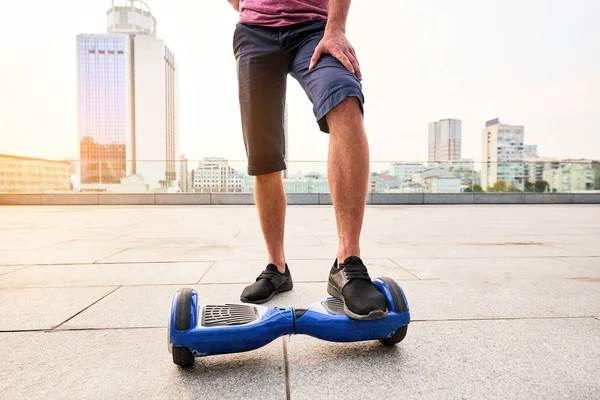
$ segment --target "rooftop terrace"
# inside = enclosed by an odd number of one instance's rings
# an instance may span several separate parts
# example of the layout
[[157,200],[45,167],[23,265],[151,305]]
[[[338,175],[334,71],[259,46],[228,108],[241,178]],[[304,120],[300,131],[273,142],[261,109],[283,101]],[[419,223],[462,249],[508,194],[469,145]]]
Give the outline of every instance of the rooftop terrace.
[[[253,281],[267,263],[255,209],[251,206],[0,206],[0,398],[137,399],[215,398],[291,399],[438,398],[599,398],[600,390],[600,205],[490,205],[368,206],[365,219],[362,254],[372,276],[391,276],[405,289],[413,317],[405,340],[392,349],[375,342],[331,343],[304,336],[283,337],[256,351],[197,359],[193,370],[182,370],[173,364],[166,345],[166,328],[172,295],[181,287],[193,286],[205,302],[238,302],[242,288]],[[289,206],[285,249],[295,283],[294,290],[275,298],[268,305],[301,307],[326,297],[326,281],[336,248],[333,208],[326,206]]]

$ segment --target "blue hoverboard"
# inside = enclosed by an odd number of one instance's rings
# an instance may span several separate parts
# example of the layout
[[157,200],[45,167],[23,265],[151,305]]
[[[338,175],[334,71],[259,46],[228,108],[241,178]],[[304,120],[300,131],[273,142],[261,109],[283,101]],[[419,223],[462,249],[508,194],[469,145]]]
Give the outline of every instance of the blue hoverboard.
[[345,314],[343,301],[333,297],[314,303],[307,308],[284,308],[242,304],[201,305],[196,290],[185,288],[177,291],[173,297],[168,334],[168,350],[172,355],[174,363],[182,367],[193,366],[196,357],[250,351],[261,347],[284,335],[304,334],[332,342],[350,342],[372,340],[378,340],[385,345],[394,345],[402,341],[406,335],[410,317],[409,308],[404,292],[393,279],[385,277],[373,279],[374,285],[386,296],[388,313],[385,317],[375,320],[353,320]]

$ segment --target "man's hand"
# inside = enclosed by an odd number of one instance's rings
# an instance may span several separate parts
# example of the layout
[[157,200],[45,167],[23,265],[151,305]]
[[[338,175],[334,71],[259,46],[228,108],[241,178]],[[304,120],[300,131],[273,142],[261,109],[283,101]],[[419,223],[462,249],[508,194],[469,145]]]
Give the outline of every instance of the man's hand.
[[330,54],[342,63],[348,70],[356,75],[359,80],[362,80],[362,76],[357,58],[354,49],[350,44],[345,35],[346,22],[350,6],[351,0],[330,0],[328,8],[328,20],[325,29],[323,38],[317,46],[311,59],[309,70],[312,70],[316,65],[322,54]]
[[346,68],[357,76],[360,81],[362,77],[358,60],[354,49],[350,44],[343,31],[326,31],[322,39],[315,49],[309,68],[310,71],[315,67],[322,54],[330,54],[341,62]]
[[228,1],[235,10],[239,12],[239,0],[228,0]]

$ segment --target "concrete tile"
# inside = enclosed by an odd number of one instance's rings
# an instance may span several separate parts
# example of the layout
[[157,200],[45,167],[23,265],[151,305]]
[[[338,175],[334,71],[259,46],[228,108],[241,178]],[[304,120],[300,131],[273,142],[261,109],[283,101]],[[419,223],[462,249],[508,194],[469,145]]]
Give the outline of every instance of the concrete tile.
[[[236,262],[216,262],[202,279],[200,283],[244,283],[249,284],[255,281],[256,278],[266,266],[266,261],[249,261],[244,263]],[[288,259],[288,263],[292,276],[294,282],[327,282],[329,271],[333,263],[334,258],[328,260],[300,260]],[[371,259],[366,261],[369,273],[373,278],[379,276],[389,276],[396,279],[417,279],[414,275],[398,266],[388,259]]]
[[[154,262],[211,261],[267,261],[267,254],[265,245],[255,246],[231,247],[226,246],[220,247],[182,247],[175,250],[166,248],[146,249],[127,249],[103,260],[103,262],[117,263],[132,262]],[[286,248],[286,257],[289,259],[307,259],[320,258],[329,259],[335,254],[336,248],[332,246],[300,246],[288,245]],[[406,252],[397,252],[394,255],[406,256]]]
[[562,244],[555,245],[555,247],[570,252],[571,255],[586,257],[600,257],[600,247],[596,245],[592,245],[589,243],[564,243]]
[[103,262],[110,263],[145,262],[175,262],[208,261],[233,260],[264,260],[266,256],[266,251],[264,247],[257,247],[234,248],[228,247],[183,247],[175,249],[169,248],[137,248],[127,249],[103,260]]
[[566,193],[559,193],[539,194],[525,193],[525,204],[574,204],[574,195]]
[[77,264],[92,263],[103,259],[123,250],[119,248],[96,248],[94,249],[87,249],[84,251],[77,251],[45,249],[33,251],[29,250],[0,250],[0,265],[17,265],[46,264]]
[[[292,271],[294,282],[327,282],[330,269],[333,264],[334,259],[329,260],[300,260],[294,263],[295,267]],[[388,259],[366,258],[364,260],[368,269],[371,278],[375,278],[381,276],[387,276],[392,278],[401,280],[412,279],[419,279],[407,271]]]
[[212,262],[201,262],[200,263],[128,264],[58,265],[34,266],[0,277],[0,288],[36,287],[103,286],[126,285],[169,284],[194,284],[206,273]]
[[[227,241],[222,241],[223,245],[229,246],[242,247],[253,246],[266,247],[262,233],[246,233],[242,231],[237,237]],[[289,247],[304,246],[322,246],[322,243],[317,236],[307,235],[297,235],[293,236],[289,236],[285,238],[285,246]]]
[[[600,293],[597,281],[572,279],[540,281],[513,281],[509,282],[491,279],[479,281],[413,280],[396,280],[406,293],[412,318],[418,320],[516,318],[561,317],[571,317],[594,316],[600,314]],[[317,283],[296,283],[293,290],[276,296],[269,304],[301,307],[327,298],[326,281]]]
[[438,278],[448,281],[471,282],[478,282],[492,279],[501,281],[509,284],[514,281],[530,281],[537,282],[549,280],[562,280],[570,278],[592,277],[600,276],[600,260],[595,268],[568,262],[569,258],[459,258],[451,259],[432,258],[430,259],[394,259],[395,262],[417,276],[423,279],[433,279]]
[[182,284],[179,285],[123,287],[77,316],[62,326],[62,329],[115,328],[167,327],[169,318],[172,299],[176,291],[184,287],[191,287],[197,291],[201,303],[208,304],[240,303],[239,298],[246,284],[212,285],[188,285]]
[[92,288],[64,288],[6,289],[0,290],[0,331],[17,330],[50,329],[54,327],[71,317],[112,291],[116,287],[94,287]]
[[365,262],[374,258],[380,259],[381,258],[431,258],[437,256],[426,246],[416,246],[408,244],[381,244],[377,243],[373,244],[367,242],[362,244],[361,245],[361,256]]
[[454,194],[446,193],[424,193],[424,204],[474,204],[474,195],[469,193],[458,193]]
[[413,249],[421,249],[429,254],[442,258],[493,258],[497,257],[508,258],[539,257],[553,257],[576,256],[576,252],[570,250],[552,246],[526,243],[528,244],[511,244],[489,245],[480,245],[476,244],[468,245],[442,245],[438,246],[432,245],[422,245],[413,247]]
[[[201,284],[210,283],[242,283],[249,284],[255,281],[257,277],[265,268],[267,264],[267,259],[241,262],[239,261],[216,261],[200,282]],[[288,265],[292,272],[292,277],[295,278],[294,271],[302,267],[299,261],[288,260]]]
[[170,194],[157,193],[155,196],[155,204],[160,205],[205,205],[210,204],[210,199],[211,195],[208,193],[186,193]]
[[29,251],[43,249],[65,242],[61,239],[53,239],[45,236],[37,235],[23,236],[19,234],[15,234],[10,237],[6,237],[9,235],[0,235],[0,251],[28,250]]
[[[463,240],[463,235],[457,235],[449,237],[445,234],[431,232],[433,233],[425,235],[417,234],[412,234],[409,232],[400,232],[392,234],[386,232],[382,233],[370,232],[365,232],[361,237],[361,247],[370,246],[392,246],[409,248],[417,244],[428,244],[435,245],[453,243]],[[323,244],[330,245],[337,245],[338,241],[337,235],[319,235],[318,238]]]
[[435,398],[454,399],[474,398],[484,399],[531,399],[533,392],[536,398],[592,398],[600,394],[597,372],[600,368],[600,324],[590,319],[567,320],[474,321],[411,323],[404,341],[392,348],[385,347],[376,342],[346,343],[331,343],[305,336],[292,336],[288,342],[288,355],[290,366],[291,398],[329,399],[334,398],[354,399],[375,398],[411,399]]
[[[185,237],[171,236],[166,234],[162,237],[140,237],[136,235],[129,235],[118,239],[119,245],[129,249],[136,248],[147,249],[168,248],[175,252],[177,248],[214,247],[230,247],[265,246],[262,234],[239,233],[235,238],[233,234],[229,236],[195,236]],[[104,248],[114,243],[114,239],[103,239],[81,240],[78,239],[49,245],[46,249],[55,249],[82,250],[93,248]],[[315,236],[296,236],[287,240],[291,244],[298,246],[319,246],[323,243]]]
[[31,399],[150,399],[285,399],[285,384],[281,338],[254,352],[198,358],[192,370],[182,370],[173,363],[166,346],[166,331],[162,329],[141,329],[136,330],[81,331],[63,331],[48,333],[0,334],[0,352],[3,356],[3,366],[0,370],[0,392],[4,399],[26,398]]
[[413,318],[424,320],[453,319],[510,318],[569,317],[591,316],[600,313],[600,291],[598,291],[598,282],[569,279],[533,280],[490,279],[464,282],[443,280],[402,281],[401,284],[406,293],[411,309]]
[[[475,282],[452,282],[436,280],[396,280],[406,292],[413,320],[441,320],[505,318],[576,317],[600,315],[600,295],[597,289],[598,281],[572,280],[538,282],[528,281],[507,283],[494,280]],[[137,287],[123,287],[68,322],[65,328],[89,328],[166,326],[172,297],[180,287],[195,287],[203,303],[220,304],[228,302],[239,303],[239,297],[246,284],[202,284]],[[277,295],[265,305],[303,307],[329,297],[326,291],[327,282],[314,283],[295,282],[293,290]],[[564,299],[570,299],[566,304]]]
[[[450,244],[471,245],[476,244],[501,246],[513,243],[517,243],[521,245],[542,245],[558,247],[562,244],[584,244],[590,246],[600,245],[600,237],[587,236],[580,234],[527,233],[518,233],[508,234],[498,233],[488,234],[487,230],[485,235],[470,233],[455,237],[449,236],[445,236],[445,243],[439,244]],[[420,239],[416,237],[415,241]]]
[[562,259],[560,260],[574,265],[591,268],[595,271],[600,271],[600,257],[571,257]]
[[[220,247],[181,247],[176,249],[162,248],[133,248],[124,250],[102,260],[102,262],[116,263],[137,262],[168,262],[211,261],[267,261],[266,247],[262,245],[253,246],[233,247],[226,246]],[[361,254],[366,261],[373,258],[377,259],[386,258],[426,258],[435,256],[428,248],[420,247],[385,245],[372,245],[366,244],[361,247]],[[337,245],[329,244],[315,246],[305,245],[286,245],[286,258],[299,260],[316,259],[334,260],[337,250]],[[562,254],[568,251],[564,250]]]
[[27,266],[10,266],[6,265],[8,266],[0,266],[0,276],[8,274],[12,272],[20,269],[27,268]]

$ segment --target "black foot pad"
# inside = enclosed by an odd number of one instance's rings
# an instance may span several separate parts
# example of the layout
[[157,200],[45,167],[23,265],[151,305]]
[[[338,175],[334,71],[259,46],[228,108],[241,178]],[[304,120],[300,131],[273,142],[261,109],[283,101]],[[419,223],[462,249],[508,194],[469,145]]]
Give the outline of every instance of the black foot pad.
[[203,308],[202,321],[202,326],[236,325],[250,323],[258,318],[258,313],[255,306],[234,304],[227,304],[225,305],[207,305]]
[[343,301],[337,298],[329,298],[321,303],[325,309],[332,313],[337,314],[345,314]]

